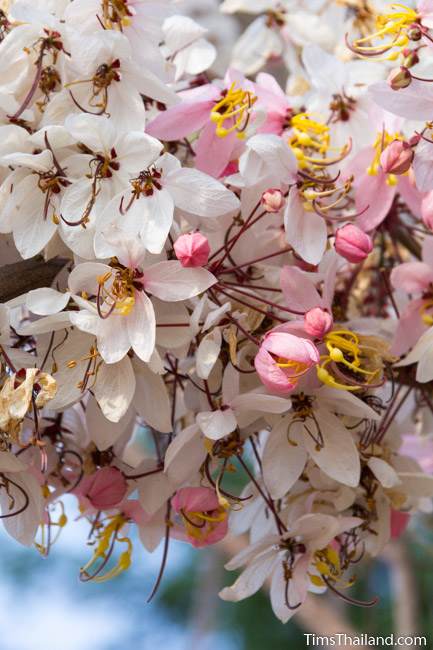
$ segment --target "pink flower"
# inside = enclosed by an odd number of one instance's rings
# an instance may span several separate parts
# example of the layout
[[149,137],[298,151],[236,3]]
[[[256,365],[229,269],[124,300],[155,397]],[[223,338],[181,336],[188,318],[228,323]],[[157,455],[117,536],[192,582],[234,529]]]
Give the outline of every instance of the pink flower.
[[[378,227],[387,216],[398,193],[414,215],[420,217],[421,210],[422,193],[418,191],[410,174],[397,176],[393,174],[387,174],[381,165],[381,149],[382,135],[380,132],[373,147],[366,147],[359,152],[349,164],[344,175],[348,176],[353,175],[354,179],[353,185],[355,192],[355,200],[356,208],[359,213],[356,224],[363,230],[369,232]],[[394,97],[396,94],[390,91]]]
[[254,362],[256,370],[263,384],[271,391],[282,394],[288,393],[296,388],[299,378],[305,374],[312,367],[319,363],[320,355],[315,345],[310,341],[285,332],[271,331],[264,338]]
[[406,173],[410,169],[414,156],[414,152],[411,146],[406,142],[399,140],[394,140],[385,148],[380,157],[380,162],[384,172],[398,175]]
[[430,290],[433,283],[433,237],[425,237],[422,248],[422,260],[403,263],[393,269],[390,278],[393,288],[414,296],[401,312],[391,350],[393,354],[400,356],[408,351],[418,340],[433,322],[431,314],[431,299],[422,297],[424,293]]
[[114,508],[123,500],[127,492],[128,486],[123,474],[120,470],[114,467],[103,467],[91,475],[84,477],[77,489],[76,493],[86,498],[95,509],[100,510],[105,510]]
[[229,70],[224,80],[219,80],[181,93],[182,102],[160,113],[147,127],[147,133],[166,141],[180,140],[195,132],[200,132],[195,144],[195,168],[217,178],[224,172],[231,160],[238,157],[235,152],[249,123],[251,110],[257,98],[254,93],[254,84],[234,70]]
[[171,501],[174,511],[180,514],[182,518],[188,540],[194,547],[199,548],[214,544],[224,538],[227,533],[228,528],[227,513],[224,507],[220,505],[218,498],[214,490],[206,487],[190,487],[179,489]]
[[268,189],[263,193],[261,201],[263,207],[267,212],[272,213],[276,213],[280,211],[283,207],[285,203],[285,199],[283,194],[280,189]]
[[333,323],[333,317],[326,311],[319,307],[315,307],[307,312],[304,317],[304,330],[312,337],[321,339],[332,329]]
[[181,263],[183,267],[202,267],[207,263],[210,252],[210,246],[207,238],[199,232],[195,232],[191,233],[185,234],[179,237],[174,244],[174,250],[177,258]]
[[337,253],[352,263],[359,263],[366,259],[366,258],[373,249],[373,243],[371,237],[356,226],[351,224],[348,224],[336,230],[335,247]]

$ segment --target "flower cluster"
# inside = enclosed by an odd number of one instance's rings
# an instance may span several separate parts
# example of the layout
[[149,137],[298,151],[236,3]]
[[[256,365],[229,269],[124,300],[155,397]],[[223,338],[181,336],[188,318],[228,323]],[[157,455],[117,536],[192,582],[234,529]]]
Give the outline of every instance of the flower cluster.
[[102,582],[128,570],[139,542],[151,553],[162,543],[163,557],[151,598],[161,582],[173,538],[201,548],[241,534],[245,548],[226,565],[229,570],[245,567],[233,585],[220,591],[222,599],[239,602],[268,583],[273,611],[285,623],[303,605],[309,592],[331,592],[357,605],[372,606],[352,598],[353,567],[364,555],[375,556],[419,513],[432,511],[433,481],[433,0],[390,5],[380,0],[224,0],[219,7],[231,25],[237,11],[255,15],[232,49],[230,64],[224,75],[214,42],[224,38],[208,32],[173,0],[21,0],[0,2],[0,251],[0,516],[9,535],[47,555],[66,524],[65,495],[75,495],[81,518],[88,522],[92,557],[83,557],[80,580]]

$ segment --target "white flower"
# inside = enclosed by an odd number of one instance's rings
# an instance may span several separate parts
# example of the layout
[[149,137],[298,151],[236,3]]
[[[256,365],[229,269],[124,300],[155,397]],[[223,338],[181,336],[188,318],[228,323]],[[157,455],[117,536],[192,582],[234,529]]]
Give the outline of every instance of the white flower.
[[[164,301],[173,302],[186,300],[204,291],[216,281],[210,272],[201,268],[183,268],[178,261],[165,261],[142,267],[145,251],[140,241],[114,229],[104,237],[116,253],[117,261],[111,266],[100,263],[80,263],[69,276],[69,288],[74,295],[74,299],[81,308],[79,312],[71,314],[71,322],[81,330],[96,333],[98,349],[103,359],[108,363],[114,363],[121,360],[131,348],[144,361],[149,361],[155,346],[156,325],[154,308],[148,293]],[[80,293],[92,297],[92,300],[79,297]]]
[[[130,182],[131,188],[117,195],[108,203],[98,223],[99,233],[105,230],[109,224],[114,224],[132,236],[139,236],[145,247],[149,252],[157,254],[162,251],[172,224],[175,208],[180,209],[185,216],[192,215],[205,219],[209,219],[232,213],[238,208],[239,202],[236,196],[215,179],[195,169],[183,168],[178,160],[170,154],[165,154],[154,161],[152,165],[144,169]],[[98,233],[95,240],[95,250],[98,257],[106,257],[113,253]]]

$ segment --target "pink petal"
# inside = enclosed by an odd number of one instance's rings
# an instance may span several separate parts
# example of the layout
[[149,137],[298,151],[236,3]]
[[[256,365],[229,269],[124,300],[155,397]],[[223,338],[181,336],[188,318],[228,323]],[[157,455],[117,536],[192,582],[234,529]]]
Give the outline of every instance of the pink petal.
[[205,101],[192,103],[184,102],[166,110],[161,112],[154,120],[149,123],[146,129],[147,134],[162,140],[171,141],[181,139],[203,128],[209,119],[210,112],[214,102],[207,100]]
[[210,175],[216,178],[220,177],[223,172],[226,168],[231,159],[231,156],[237,143],[235,133],[230,134],[222,138],[216,136],[215,129],[215,125],[209,120],[202,132],[197,142],[195,149],[196,156],[195,163],[197,169]]

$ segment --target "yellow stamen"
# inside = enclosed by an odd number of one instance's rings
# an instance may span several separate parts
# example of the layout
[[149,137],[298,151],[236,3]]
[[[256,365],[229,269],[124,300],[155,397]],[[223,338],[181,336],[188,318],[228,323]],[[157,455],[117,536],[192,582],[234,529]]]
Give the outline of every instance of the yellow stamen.
[[218,137],[223,138],[232,133],[237,131],[237,136],[240,140],[244,137],[244,133],[249,121],[249,114],[250,110],[257,100],[257,97],[253,95],[250,91],[245,91],[241,88],[237,88],[234,81],[222,98],[214,106],[210,114],[210,120],[217,125],[215,132]]

